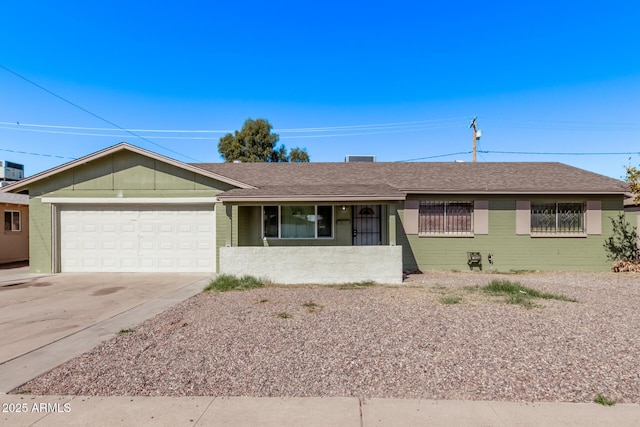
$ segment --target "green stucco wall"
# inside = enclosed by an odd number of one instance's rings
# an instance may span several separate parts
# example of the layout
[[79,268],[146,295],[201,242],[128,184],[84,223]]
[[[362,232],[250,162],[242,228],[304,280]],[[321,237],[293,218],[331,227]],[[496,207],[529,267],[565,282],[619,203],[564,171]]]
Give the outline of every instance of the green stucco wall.
[[[222,192],[234,188],[230,185],[136,153],[121,151],[95,160],[36,182],[29,186],[30,204],[29,214],[30,224],[30,270],[35,273],[49,273],[54,271],[52,245],[55,240],[52,234],[52,222],[54,218],[51,204],[42,202],[42,197],[87,198],[146,198],[213,197]],[[216,246],[220,247],[231,243],[227,236],[231,228],[223,205],[219,202],[216,206]]]
[[51,205],[41,203],[40,197],[30,197],[29,206],[29,214],[30,228],[29,243],[30,271],[33,273],[52,273],[52,238],[51,215]]
[[[618,214],[623,209],[622,196],[585,197],[581,196],[494,196],[478,195],[461,197],[429,196],[411,196],[412,199],[427,200],[489,200],[489,233],[485,235],[476,235],[472,237],[422,237],[406,234],[403,226],[404,214],[403,206],[398,207],[397,244],[403,246],[403,258],[404,268],[408,270],[469,270],[467,263],[467,251],[481,252],[483,269],[500,271],[521,270],[566,270],[609,271],[611,264],[607,259],[603,245],[605,238],[611,235],[612,229],[609,218]],[[516,235],[516,200],[551,201],[602,200],[602,234],[583,237],[533,237],[529,235]],[[487,262],[488,253],[493,253],[494,262],[493,267]]]

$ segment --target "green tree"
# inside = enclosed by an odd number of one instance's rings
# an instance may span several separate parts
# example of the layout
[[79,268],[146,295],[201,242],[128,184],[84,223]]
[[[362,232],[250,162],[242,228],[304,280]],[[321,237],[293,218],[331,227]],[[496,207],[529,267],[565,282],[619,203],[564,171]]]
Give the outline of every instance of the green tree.
[[227,162],[232,162],[238,160],[242,162],[277,162],[299,161],[309,162],[309,156],[305,149],[294,148],[289,155],[284,145],[277,146],[279,139],[279,135],[271,132],[273,127],[266,119],[258,119],[254,120],[250,118],[245,121],[241,130],[236,130],[233,134],[229,133],[220,138],[218,145],[218,150],[222,158]]
[[640,251],[638,247],[638,239],[637,228],[631,225],[626,221],[624,213],[620,213],[617,218],[610,218],[613,230],[612,236],[605,240],[604,246],[607,253],[607,258],[612,261],[620,261],[618,260],[632,261],[640,258]]
[[310,160],[309,155],[306,150],[306,148],[300,149],[296,147],[296,148],[291,149],[290,153],[289,154],[289,160],[292,162],[309,162]]
[[640,169],[630,166],[626,166],[626,179],[629,185],[629,190],[634,196],[634,204],[640,204]]

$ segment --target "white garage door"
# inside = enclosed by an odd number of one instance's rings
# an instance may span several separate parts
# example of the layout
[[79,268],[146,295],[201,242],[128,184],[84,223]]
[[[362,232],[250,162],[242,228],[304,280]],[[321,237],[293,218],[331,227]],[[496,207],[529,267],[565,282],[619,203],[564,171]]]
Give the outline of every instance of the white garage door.
[[162,206],[69,206],[63,207],[60,212],[60,228],[61,268],[62,272],[215,272],[215,215],[213,206],[184,206],[180,205]]

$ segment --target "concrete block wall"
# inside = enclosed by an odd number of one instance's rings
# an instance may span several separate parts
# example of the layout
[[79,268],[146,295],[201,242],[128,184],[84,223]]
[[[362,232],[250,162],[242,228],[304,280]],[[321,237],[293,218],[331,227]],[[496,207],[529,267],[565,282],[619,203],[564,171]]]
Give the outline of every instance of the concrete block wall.
[[245,274],[266,278],[277,284],[337,284],[372,280],[381,284],[402,284],[402,248],[398,246],[339,246],[321,247],[305,246],[303,247],[223,247],[219,249],[220,265],[219,274],[228,274],[240,276]]

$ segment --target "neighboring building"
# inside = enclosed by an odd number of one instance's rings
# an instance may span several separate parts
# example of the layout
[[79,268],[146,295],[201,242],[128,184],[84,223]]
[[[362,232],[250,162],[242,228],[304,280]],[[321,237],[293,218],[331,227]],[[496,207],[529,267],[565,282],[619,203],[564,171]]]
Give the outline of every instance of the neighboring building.
[[196,271],[260,275],[281,283],[335,283],[368,280],[398,284],[402,279],[402,270],[464,270],[479,268],[500,270],[609,270],[603,243],[612,232],[609,218],[622,211],[626,183],[559,163],[377,163],[373,162],[315,163],[263,163],[187,164],[123,143],[30,177],[2,191],[29,191],[32,228],[31,267],[34,272],[87,271]]
[[0,211],[2,211],[2,216],[4,225],[0,238],[0,264],[13,263],[11,262],[25,261],[29,259],[29,196],[20,194],[13,194],[0,192]]

